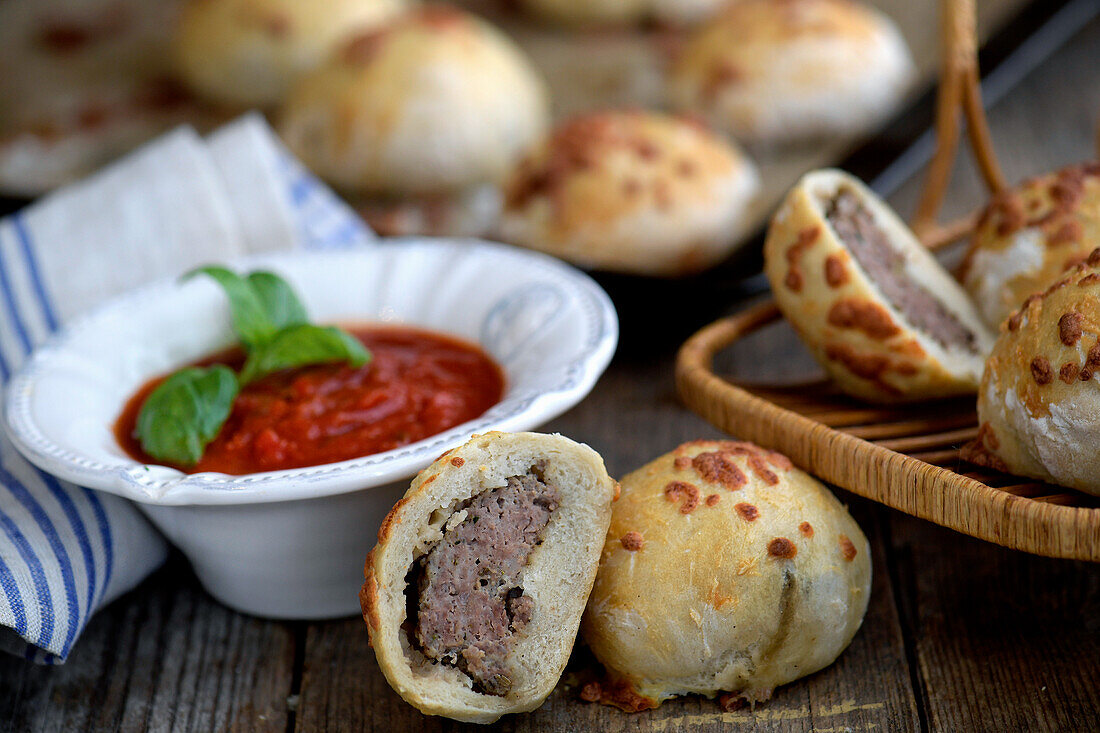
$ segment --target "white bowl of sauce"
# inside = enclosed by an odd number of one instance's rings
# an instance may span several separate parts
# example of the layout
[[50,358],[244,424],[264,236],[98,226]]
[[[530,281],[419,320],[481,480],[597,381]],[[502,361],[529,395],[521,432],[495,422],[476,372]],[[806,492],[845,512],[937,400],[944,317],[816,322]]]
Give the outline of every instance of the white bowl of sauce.
[[[233,270],[269,269],[289,281],[317,323],[339,324],[359,336],[377,355],[361,374],[349,367],[320,367],[321,376],[273,375],[248,396],[259,415],[278,413],[273,427],[254,415],[229,420],[241,434],[226,437],[213,460],[188,469],[156,464],[128,437],[137,394],[152,381],[188,363],[233,358],[228,302],[210,281],[166,279],[115,299],[74,322],[36,352],[7,388],[4,417],[12,441],[29,460],[59,478],[133,499],[161,531],[188,556],[205,588],[229,606],[257,615],[285,618],[323,618],[357,613],[362,563],[382,519],[416,472],[475,432],[530,430],[577,404],[591,389],[613,356],[618,336],[617,318],[608,296],[584,273],[546,256],[476,240],[390,239],[370,248],[266,255],[229,263]],[[438,390],[419,389],[433,380]]]

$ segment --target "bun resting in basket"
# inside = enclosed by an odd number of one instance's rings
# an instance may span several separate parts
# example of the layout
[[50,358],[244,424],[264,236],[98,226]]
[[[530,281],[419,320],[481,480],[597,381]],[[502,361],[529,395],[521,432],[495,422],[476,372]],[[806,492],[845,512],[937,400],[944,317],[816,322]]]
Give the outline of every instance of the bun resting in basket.
[[978,400],[979,436],[964,454],[968,460],[1010,473],[1027,476],[1100,495],[1100,393],[1100,248],[1091,253],[1087,262],[1076,266],[1043,293],[1030,296],[1019,310],[1007,319],[986,365]]
[[852,176],[834,169],[807,173],[789,193],[772,219],[765,243],[765,268],[777,305],[839,387],[853,396],[876,402],[909,401],[975,392],[994,338],[958,283],[950,277],[885,203]]
[[350,35],[375,26],[396,14],[406,5],[404,0],[241,0],[193,0],[183,4],[171,44],[176,71],[194,91],[214,101],[235,106],[271,106],[280,103],[293,82],[303,73],[319,65],[338,44]]
[[349,40],[327,63],[298,81],[279,114],[279,131],[288,144],[310,169],[346,192],[365,196],[396,197],[457,195],[468,188],[500,182],[520,154],[540,137],[548,121],[548,101],[543,83],[519,49],[499,31],[477,17],[447,6],[426,6],[406,13],[385,26]]
[[669,95],[674,107],[702,115],[710,124],[742,141],[785,142],[815,137],[858,133],[895,110],[916,72],[904,39],[892,21],[876,9],[848,0],[741,0],[727,6],[691,36],[670,70]]
[[817,481],[794,467],[784,456],[744,442],[702,440],[684,444],[623,478],[621,498],[616,503],[596,582],[582,623],[583,637],[609,674],[606,681],[583,689],[582,696],[634,711],[656,707],[665,699],[682,694],[725,695],[724,705],[738,697],[753,701],[769,699],[774,688],[827,666],[847,647],[860,625],[870,599],[871,565],[868,540],[837,499]]
[[1029,296],[1044,290],[1070,267],[1083,260],[1100,242],[1100,163],[1088,163],[1065,168],[1057,172],[1025,181],[1015,188],[997,194],[984,211],[972,235],[969,248],[959,273],[960,279],[988,323],[995,328]]
[[491,723],[503,714],[534,710],[551,693],[568,659],[595,575],[617,488],[596,451],[558,435],[493,433],[479,436],[440,457],[414,479],[409,490],[386,517],[365,566],[365,580],[360,597],[373,648],[386,679],[404,699],[425,713],[468,722]]
[[695,24],[709,17],[729,0],[520,0],[520,6],[532,14],[558,24],[573,26],[617,26],[648,21],[677,26]]
[[647,275],[678,275],[704,269],[728,255],[746,224],[746,209],[759,185],[755,166],[734,146],[694,122],[653,112],[622,111],[588,114],[563,123],[517,167],[505,187],[505,203],[499,227],[502,240],[549,253],[586,267]]

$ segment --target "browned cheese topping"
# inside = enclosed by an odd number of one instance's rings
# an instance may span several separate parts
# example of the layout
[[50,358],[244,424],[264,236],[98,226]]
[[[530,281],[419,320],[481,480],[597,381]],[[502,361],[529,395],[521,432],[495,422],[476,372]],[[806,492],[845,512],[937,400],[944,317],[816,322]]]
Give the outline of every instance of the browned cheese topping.
[[849,279],[848,272],[843,261],[839,255],[834,254],[827,257],[824,264],[825,278],[828,285],[834,288],[844,285]]
[[786,257],[788,264],[788,270],[785,280],[786,287],[795,292],[800,292],[802,288],[804,279],[800,266],[800,261],[804,252],[814,244],[820,233],[819,227],[810,227],[799,232],[796,242],[789,247],[786,253]]
[[777,537],[770,541],[768,545],[768,554],[774,557],[784,559],[791,559],[795,557],[797,553],[797,548],[791,540],[781,537]]
[[1072,311],[1064,314],[1059,320],[1059,337],[1062,343],[1067,346],[1074,346],[1082,334],[1082,328],[1083,316],[1077,312]]
[[667,500],[674,503],[683,500],[679,511],[684,514],[690,514],[698,505],[700,501],[699,489],[694,485],[690,483],[681,481],[672,481],[664,488],[664,493]]
[[1079,377],[1080,368],[1078,364],[1074,362],[1064,362],[1060,368],[1059,373],[1059,377],[1065,384],[1072,384]]
[[831,227],[890,304],[912,325],[945,347],[960,347],[976,353],[975,336],[930,292],[907,277],[905,273],[905,257],[891,245],[885,232],[876,224],[872,213],[862,205],[855,193],[843,187],[832,199],[826,202],[826,217]]
[[703,479],[709,482],[719,484],[731,490],[739,489],[747,483],[747,478],[740,468],[736,465],[726,456],[719,452],[707,452],[696,455],[692,460],[692,465]]
[[1036,383],[1041,386],[1047,385],[1053,381],[1054,375],[1049,359],[1043,356],[1037,356],[1031,361],[1030,368],[1033,377]]
[[846,561],[851,562],[857,554],[857,550],[853,542],[845,535],[841,534],[838,539],[839,544],[842,556]]
[[759,511],[755,505],[747,503],[736,503],[735,509],[741,518],[747,521],[754,521],[759,515]]
[[513,682],[506,658],[515,642],[515,634],[531,620],[535,602],[522,591],[522,573],[532,551],[541,543],[543,533],[560,500],[559,490],[544,477],[544,465],[534,465],[527,475],[510,477],[504,487],[488,490],[461,504],[455,511],[467,511],[461,523],[444,530],[443,538],[419,561],[420,576],[415,585],[419,597],[415,607],[415,639],[426,658],[459,668],[472,678],[476,690],[485,694],[506,696]]

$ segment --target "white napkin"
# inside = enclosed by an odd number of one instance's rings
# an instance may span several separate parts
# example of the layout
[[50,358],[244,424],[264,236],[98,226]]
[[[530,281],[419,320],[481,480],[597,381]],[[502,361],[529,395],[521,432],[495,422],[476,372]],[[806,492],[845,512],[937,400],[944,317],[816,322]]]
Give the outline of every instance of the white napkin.
[[[181,273],[197,265],[261,251],[363,245],[375,238],[359,217],[287,153],[260,116],[251,114],[202,139],[190,128],[177,129],[82,182],[64,188],[0,222],[0,384],[6,382],[32,349],[65,321],[113,295],[160,276]],[[0,434],[0,648],[46,664],[63,662],[93,611],[133,587],[165,560],[166,542],[127,501],[60,481],[28,464]]]

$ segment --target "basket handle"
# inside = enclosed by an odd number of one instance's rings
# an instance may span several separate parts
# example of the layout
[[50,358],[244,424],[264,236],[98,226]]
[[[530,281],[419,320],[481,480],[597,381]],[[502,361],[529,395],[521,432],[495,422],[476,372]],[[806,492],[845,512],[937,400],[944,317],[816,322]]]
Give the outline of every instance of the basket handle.
[[973,226],[973,216],[941,226],[936,221],[943,202],[958,148],[960,111],[965,115],[969,142],[983,178],[991,193],[995,194],[1005,188],[1005,182],[993,148],[981,96],[976,27],[975,0],[941,0],[942,68],[938,91],[935,123],[936,149],[930,162],[916,212],[911,222],[914,232],[930,249],[937,249],[965,235]]

